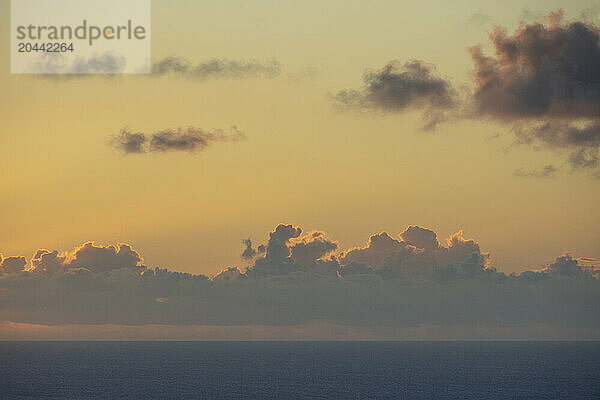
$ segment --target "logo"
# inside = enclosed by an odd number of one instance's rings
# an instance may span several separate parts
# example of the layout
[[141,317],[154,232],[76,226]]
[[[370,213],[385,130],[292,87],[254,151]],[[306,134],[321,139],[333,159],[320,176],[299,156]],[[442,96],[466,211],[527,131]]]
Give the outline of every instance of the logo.
[[150,73],[150,0],[11,0],[11,73],[56,74],[97,74]]

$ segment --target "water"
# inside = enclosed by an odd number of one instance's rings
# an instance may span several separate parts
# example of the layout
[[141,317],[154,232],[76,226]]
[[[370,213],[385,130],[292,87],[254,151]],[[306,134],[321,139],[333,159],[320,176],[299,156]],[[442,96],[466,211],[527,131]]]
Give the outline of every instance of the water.
[[600,342],[0,342],[0,399],[205,399],[293,399],[297,398],[316,399],[600,399]]

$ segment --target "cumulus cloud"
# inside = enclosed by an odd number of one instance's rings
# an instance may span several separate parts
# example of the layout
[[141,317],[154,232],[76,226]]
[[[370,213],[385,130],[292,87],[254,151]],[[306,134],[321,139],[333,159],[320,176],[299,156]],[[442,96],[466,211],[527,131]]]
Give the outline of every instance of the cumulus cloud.
[[462,271],[469,269],[469,274],[486,271],[488,254],[481,252],[478,243],[471,239],[465,239],[461,230],[447,239],[447,246],[443,246],[438,242],[436,232],[417,226],[410,226],[395,239],[385,232],[371,236],[366,246],[354,248],[342,254],[340,258],[342,276],[346,273],[345,268],[348,264],[352,269],[350,273],[354,274],[358,264],[362,264],[384,276],[402,277],[409,279],[417,277],[431,279],[439,279],[443,275],[448,275],[446,269],[458,269]]
[[186,59],[179,57],[168,57],[152,63],[151,73],[155,76],[174,75],[188,79],[195,79],[202,80],[214,78],[215,79],[234,79],[258,77],[265,78],[273,78],[279,76],[282,71],[282,66],[278,61],[274,60],[263,62],[256,60],[246,60],[220,59],[214,58],[194,64]]
[[138,253],[132,249],[130,245],[124,244],[120,244],[117,246],[97,246],[92,242],[87,242],[73,252],[71,257],[65,265],[70,268],[84,268],[96,272],[103,272],[118,269],[134,269],[138,267],[143,260]]
[[338,248],[338,242],[327,239],[325,232],[319,231],[312,231],[300,238],[292,240],[290,248],[291,258],[296,262],[302,264],[309,264],[319,260],[321,260],[330,255]]
[[333,100],[340,106],[368,110],[381,110],[387,112],[402,112],[408,109],[416,109],[423,110],[425,122],[424,129],[431,129],[444,118],[444,113],[457,105],[456,94],[449,81],[437,75],[434,65],[418,60],[411,60],[403,64],[398,61],[392,61],[379,70],[375,71],[367,71],[363,76],[364,87],[360,90],[351,89],[338,91]]
[[202,151],[209,147],[213,144],[219,142],[234,142],[241,141],[246,139],[246,135],[234,126],[229,134],[219,129],[210,130],[210,131],[194,127],[167,129],[148,134],[137,132],[133,132],[126,128],[122,128],[118,134],[109,137],[108,143],[112,146],[126,154],[137,154],[149,152],[158,152],[162,153],[179,151],[188,152],[195,152]]
[[420,248],[430,251],[438,249],[439,245],[436,233],[431,230],[417,226],[411,226],[399,235],[400,237],[409,244],[414,246]]
[[537,22],[523,23],[511,34],[504,28],[496,26],[489,37],[495,51],[494,57],[484,54],[481,46],[475,46],[470,49],[475,68],[474,75],[475,82],[474,101],[477,114],[513,124],[517,143],[529,145],[537,149],[544,148],[570,152],[569,161],[574,169],[597,168],[596,160],[600,143],[600,30],[594,22],[588,19],[581,21],[569,21],[564,18],[563,11],[559,10],[548,17],[546,23]]
[[[34,273],[48,275],[72,272],[76,270],[84,270],[89,272],[100,273],[109,271],[122,269],[141,270],[146,269],[141,264],[143,260],[140,255],[127,244],[109,245],[107,246],[97,245],[93,242],[87,242],[82,245],[71,252],[61,253],[55,250],[39,249],[32,258],[29,270]],[[23,265],[27,265],[23,256]]]
[[368,265],[374,268],[380,268],[385,258],[392,254],[401,252],[402,251],[412,251],[412,248],[407,248],[406,244],[395,239],[385,232],[371,236],[366,246],[353,248],[343,253],[342,254],[340,260],[343,264],[350,264],[355,263]]
[[341,251],[337,242],[320,230],[303,234],[299,226],[280,224],[270,233],[264,252],[257,251],[250,240],[244,241],[244,248],[252,250],[253,263],[244,270],[232,265],[213,277],[178,272],[144,266],[141,255],[128,244],[102,246],[88,242],[70,252],[39,250],[27,265],[24,257],[2,257],[0,280],[0,320],[16,323],[51,324],[123,324],[128,326],[155,324],[211,326],[282,326],[302,325],[317,321],[347,326],[367,326],[373,329],[442,326],[450,328],[470,326],[553,327],[591,330],[600,335],[600,317],[596,305],[600,299],[599,261],[591,258],[579,259],[567,254],[536,270],[508,275],[495,270],[487,253],[482,251],[477,241],[467,238],[459,231],[441,243],[433,230],[413,225],[396,235],[383,232],[371,236],[365,246]]
[[0,273],[5,274],[18,273],[24,270],[27,263],[25,257],[19,256],[12,256],[4,258],[0,253]]
[[471,49],[471,54],[475,67],[476,89],[475,98],[481,112],[502,118],[528,117],[577,118],[588,117],[596,119],[600,113],[600,51],[599,32],[596,26],[577,21],[573,22],[565,21],[559,13],[550,24],[533,23],[522,25],[510,36],[504,28],[496,27],[489,37],[496,52],[496,57],[485,56],[480,46],[476,46]]
[[65,268],[66,264],[66,260],[67,256],[62,254],[55,250],[51,251],[44,249],[39,249],[31,260],[31,264],[32,268],[35,272],[41,273],[52,274],[63,272]]

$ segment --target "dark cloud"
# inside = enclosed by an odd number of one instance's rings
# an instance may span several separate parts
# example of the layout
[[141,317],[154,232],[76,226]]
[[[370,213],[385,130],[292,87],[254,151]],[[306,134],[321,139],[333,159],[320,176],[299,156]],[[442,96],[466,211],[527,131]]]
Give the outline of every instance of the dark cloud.
[[235,127],[231,127],[231,132],[227,133],[219,129],[209,131],[193,127],[168,129],[155,132],[149,135],[139,132],[132,132],[125,128],[121,129],[119,134],[109,137],[108,142],[109,144],[127,154],[151,152],[170,152],[175,151],[192,152],[203,151],[214,143],[219,142],[233,142],[245,140],[246,138],[245,134]]
[[417,226],[411,226],[399,235],[405,242],[418,248],[421,248],[430,251],[440,248],[436,233],[428,229]]
[[254,249],[252,240],[249,237],[248,239],[241,240],[245,247],[241,255],[241,258],[248,261],[253,259],[257,256],[262,254],[266,252],[266,245],[260,245],[255,248]]
[[265,78],[273,78],[279,76],[282,71],[282,66],[278,61],[274,60],[266,62],[262,62],[255,60],[243,60],[221,59],[215,58],[194,64],[184,58],[174,57],[168,57],[152,63],[151,74],[157,76],[172,74],[183,78],[203,80],[212,78],[217,79],[234,79],[258,77]]
[[547,25],[539,23],[524,24],[511,35],[504,29],[497,26],[489,37],[495,49],[495,57],[485,56],[480,46],[472,47],[471,53],[475,68],[476,89],[475,99],[481,113],[501,118],[597,118],[600,114],[600,51],[599,32],[596,26],[580,22],[568,22],[558,18],[555,23]]
[[141,256],[127,244],[123,244],[103,246],[99,246],[91,242],[87,242],[70,253],[62,254],[55,250],[53,251],[42,249],[38,250],[31,260],[31,271],[40,274],[52,274],[63,273],[74,270],[86,270],[92,272],[99,273],[114,270],[127,269],[136,270],[143,269]]
[[[529,145],[535,148],[549,148],[559,151],[570,150],[569,162],[574,169],[596,168],[595,156],[600,145],[600,30],[588,17],[583,21],[567,21],[561,10],[548,15],[546,23],[535,22],[522,24],[511,35],[503,27],[496,27],[489,36],[495,51],[495,56],[485,55],[480,45],[470,49],[475,68],[474,74],[475,84],[474,100],[477,115],[489,117],[512,124],[518,143]],[[521,171],[523,176],[534,176],[540,174]],[[552,175],[552,170],[545,170],[547,174]]]
[[292,260],[300,264],[309,264],[323,259],[338,249],[338,242],[327,239],[325,232],[319,231],[314,231],[307,234],[302,237],[292,241],[290,248]]
[[241,258],[247,260],[251,260],[257,255],[257,251],[253,248],[252,240],[249,238],[247,239],[242,240],[242,242],[245,246],[245,247],[241,255]]
[[52,274],[57,273],[64,272],[66,265],[66,256],[59,254],[57,250],[51,251],[43,249],[39,249],[36,253],[32,259],[31,262],[32,269],[36,272],[41,273]]
[[514,176],[521,178],[550,178],[555,176],[558,171],[558,168],[550,164],[545,166],[539,170],[528,170],[520,168],[514,171]]
[[122,151],[127,154],[132,153],[143,153],[147,150],[145,147],[148,141],[148,140],[145,134],[140,132],[131,132],[126,128],[122,128],[118,135],[111,136],[109,139],[109,143],[118,149]]
[[545,270],[551,273],[555,273],[561,275],[572,276],[581,273],[582,269],[577,259],[573,258],[569,253],[564,255],[556,258],[555,262],[548,265]]
[[273,260],[287,259],[290,255],[290,240],[299,237],[302,232],[302,228],[289,225],[279,224],[273,232],[271,232],[266,250],[266,257]]
[[[342,325],[382,327],[475,326],[490,324],[521,327],[555,326],[592,330],[600,335],[600,317],[595,306],[600,300],[599,260],[579,259],[566,254],[538,270],[508,275],[496,271],[490,264],[490,259],[475,240],[466,238],[458,231],[441,244],[434,231],[413,225],[396,236],[384,232],[371,237],[366,245],[338,253],[338,243],[319,230],[303,234],[299,227],[281,224],[270,234],[265,253],[252,255],[256,260],[244,271],[232,265],[211,278],[144,266],[140,254],[127,245],[101,246],[89,242],[69,253],[45,250],[38,251],[28,267],[23,257],[3,258],[1,270],[10,265],[11,272],[0,274],[0,320],[36,324],[108,324],[139,325],[154,324],[224,326],[241,325],[264,326],[288,326],[317,320]],[[244,241],[245,248],[255,249],[250,241]]]
[[27,263],[25,257],[19,256],[12,256],[4,258],[0,253],[0,274],[9,274],[22,272],[24,270]]
[[362,90],[341,90],[334,97],[334,101],[340,106],[369,110],[381,110],[387,112],[400,112],[410,109],[417,109],[424,110],[425,129],[431,129],[444,118],[444,113],[457,105],[456,94],[450,82],[436,74],[434,65],[418,60],[412,60],[402,64],[398,61],[392,61],[378,71],[368,71],[363,75],[364,86]]
[[103,272],[111,270],[124,269],[135,269],[139,267],[142,261],[142,257],[127,244],[120,244],[117,246],[97,246],[92,242],[87,242],[73,252],[72,257],[66,262],[65,267],[72,268],[84,268],[96,272]]

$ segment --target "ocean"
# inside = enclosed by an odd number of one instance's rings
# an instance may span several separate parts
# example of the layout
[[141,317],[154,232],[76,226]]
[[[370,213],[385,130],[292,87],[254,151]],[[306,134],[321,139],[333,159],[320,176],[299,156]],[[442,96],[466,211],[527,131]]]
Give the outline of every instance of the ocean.
[[162,342],[0,342],[0,399],[600,399],[600,342]]

